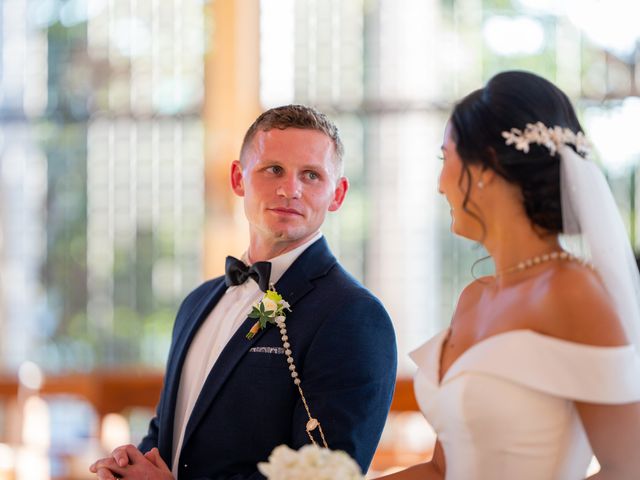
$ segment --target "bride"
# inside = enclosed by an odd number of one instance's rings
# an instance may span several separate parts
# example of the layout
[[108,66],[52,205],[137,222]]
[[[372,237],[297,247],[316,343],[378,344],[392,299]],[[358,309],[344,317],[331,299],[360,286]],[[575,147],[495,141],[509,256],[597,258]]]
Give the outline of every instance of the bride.
[[[432,461],[383,478],[389,479],[501,480],[584,479],[593,454],[602,468],[592,479],[639,479],[640,475],[640,354],[638,273],[620,216],[601,172],[584,157],[588,146],[575,113],[565,94],[547,80],[528,72],[504,72],[493,77],[485,87],[472,93],[456,104],[445,131],[439,189],[451,206],[452,232],[482,243],[495,262],[496,275],[475,279],[461,294],[450,326],[411,354],[419,368],[415,380],[416,397],[425,416],[439,436]],[[579,234],[581,256],[568,252],[559,234]]]

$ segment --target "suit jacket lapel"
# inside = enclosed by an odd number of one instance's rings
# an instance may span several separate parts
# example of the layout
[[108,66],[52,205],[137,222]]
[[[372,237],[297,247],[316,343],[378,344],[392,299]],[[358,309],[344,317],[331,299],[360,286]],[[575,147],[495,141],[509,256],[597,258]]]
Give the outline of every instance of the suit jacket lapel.
[[224,278],[220,278],[211,288],[195,308],[184,321],[185,325],[178,334],[169,356],[169,360],[165,382],[165,392],[163,405],[160,414],[164,424],[159,433],[158,446],[163,458],[170,459],[171,455],[173,439],[174,415],[182,368],[191,342],[200,326],[212,309],[220,299],[226,290]]
[[[262,335],[262,331],[255,335],[252,340],[247,340],[245,336],[256,320],[248,317],[226,345],[210,372],[199,395],[186,428],[183,446],[187,445],[189,438],[216,397],[237,364]],[[292,310],[297,302],[313,288],[312,280],[326,274],[337,261],[331,253],[323,236],[301,254],[275,285],[276,289],[291,306]]]

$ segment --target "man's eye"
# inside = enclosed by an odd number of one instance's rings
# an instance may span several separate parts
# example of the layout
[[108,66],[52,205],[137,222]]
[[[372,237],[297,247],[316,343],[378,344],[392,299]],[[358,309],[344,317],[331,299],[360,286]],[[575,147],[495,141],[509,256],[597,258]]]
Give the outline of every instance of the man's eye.
[[276,175],[282,173],[283,171],[282,167],[278,166],[272,166],[267,168],[267,171]]
[[308,172],[307,173],[307,177],[312,180],[315,180],[319,178],[319,176],[316,172],[310,171]]

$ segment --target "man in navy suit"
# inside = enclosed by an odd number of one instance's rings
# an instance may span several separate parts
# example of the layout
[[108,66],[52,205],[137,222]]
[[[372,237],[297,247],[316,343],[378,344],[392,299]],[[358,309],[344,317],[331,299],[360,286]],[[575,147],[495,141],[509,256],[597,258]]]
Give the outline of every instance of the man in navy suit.
[[[266,460],[274,447],[284,443],[295,449],[311,442],[311,437],[322,445],[320,428],[306,430],[310,415],[319,421],[329,448],[347,451],[366,473],[382,431],[392,398],[396,372],[396,345],[391,321],[381,303],[339,265],[319,230],[328,212],[340,209],[349,185],[342,173],[343,148],[336,126],[322,114],[308,107],[293,105],[268,110],[257,119],[246,134],[239,159],[231,165],[232,190],[244,200],[244,210],[249,223],[250,243],[242,261],[227,259],[227,276],[208,281],[188,295],[177,312],[162,394],[148,433],[137,448],[131,445],[116,448],[111,457],[99,460],[90,467],[101,479],[130,478],[226,479],[230,480],[263,479],[255,464]],[[270,285],[291,305],[286,315],[286,335],[269,323],[249,340],[247,334],[257,320],[246,317]]]

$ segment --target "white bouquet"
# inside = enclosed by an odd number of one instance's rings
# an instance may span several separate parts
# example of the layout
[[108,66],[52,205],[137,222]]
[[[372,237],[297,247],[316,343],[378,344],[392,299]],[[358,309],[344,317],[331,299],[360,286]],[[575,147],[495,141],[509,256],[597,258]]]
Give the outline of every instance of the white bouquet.
[[357,463],[344,451],[335,451],[309,444],[296,451],[283,444],[275,448],[269,457],[269,461],[258,463],[258,470],[270,480],[363,480],[364,478]]

